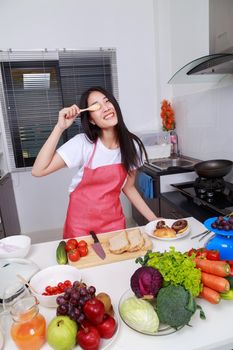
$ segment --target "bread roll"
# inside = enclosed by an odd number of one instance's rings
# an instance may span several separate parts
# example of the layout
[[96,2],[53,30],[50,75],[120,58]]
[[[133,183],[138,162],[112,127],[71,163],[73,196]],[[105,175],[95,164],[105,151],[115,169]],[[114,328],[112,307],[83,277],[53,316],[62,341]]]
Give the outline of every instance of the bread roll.
[[154,234],[154,236],[162,238],[172,238],[176,237],[176,231],[174,229],[167,227],[164,228],[156,229],[153,234]]

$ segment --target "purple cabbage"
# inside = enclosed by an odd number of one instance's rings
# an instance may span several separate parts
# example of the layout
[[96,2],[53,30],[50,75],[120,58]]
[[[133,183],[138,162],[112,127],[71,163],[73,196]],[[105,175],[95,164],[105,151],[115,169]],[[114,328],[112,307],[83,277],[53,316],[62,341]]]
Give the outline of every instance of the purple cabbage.
[[143,298],[141,297],[147,298],[151,298],[155,297],[162,286],[163,284],[163,278],[160,272],[156,269],[152,267],[148,267],[145,266],[138,268],[131,277],[130,284],[132,290],[138,298]]

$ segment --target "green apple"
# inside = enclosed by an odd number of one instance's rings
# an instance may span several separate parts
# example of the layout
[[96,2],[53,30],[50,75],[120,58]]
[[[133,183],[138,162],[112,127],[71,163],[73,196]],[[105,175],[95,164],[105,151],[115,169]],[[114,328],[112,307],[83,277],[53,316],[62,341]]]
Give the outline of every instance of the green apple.
[[49,324],[47,330],[47,341],[50,346],[55,350],[69,350],[73,349],[76,344],[76,338],[78,327],[76,322],[72,320],[67,316],[58,316],[54,318],[53,318]]

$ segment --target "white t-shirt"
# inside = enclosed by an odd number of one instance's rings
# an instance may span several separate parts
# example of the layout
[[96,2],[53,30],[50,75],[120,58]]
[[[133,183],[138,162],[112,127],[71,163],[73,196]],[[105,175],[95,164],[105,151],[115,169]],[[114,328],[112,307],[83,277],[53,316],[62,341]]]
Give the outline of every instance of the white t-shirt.
[[[72,192],[80,182],[83,176],[84,166],[86,166],[91,156],[92,152],[94,148],[94,143],[91,143],[85,135],[86,134],[78,134],[71,139],[67,142],[57,149],[58,154],[60,155],[68,167],[71,168],[78,167],[78,171],[72,179],[71,183],[69,187],[69,192]],[[114,149],[108,149],[98,138],[94,156],[90,167],[94,169],[98,167],[108,165],[121,163],[121,155],[120,148]]]

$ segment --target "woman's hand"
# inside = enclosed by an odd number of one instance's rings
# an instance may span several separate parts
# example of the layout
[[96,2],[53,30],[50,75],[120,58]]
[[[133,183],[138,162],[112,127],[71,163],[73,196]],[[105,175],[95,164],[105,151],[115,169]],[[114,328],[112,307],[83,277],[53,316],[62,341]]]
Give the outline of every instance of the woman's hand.
[[59,111],[59,114],[57,126],[62,130],[64,130],[70,127],[74,121],[80,114],[80,108],[76,105],[75,104],[71,106],[63,109]]

